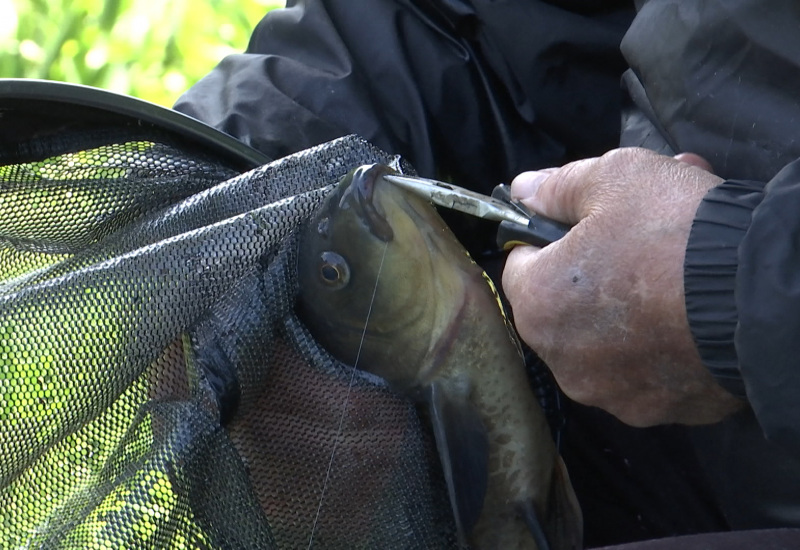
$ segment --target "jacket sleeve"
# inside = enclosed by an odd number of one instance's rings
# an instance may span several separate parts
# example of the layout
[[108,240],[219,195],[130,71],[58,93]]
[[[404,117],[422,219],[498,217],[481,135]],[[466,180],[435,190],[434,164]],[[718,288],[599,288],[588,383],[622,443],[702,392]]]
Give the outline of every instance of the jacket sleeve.
[[735,291],[739,320],[735,335],[740,367],[749,399],[768,438],[788,447],[796,457],[800,455],[800,161],[795,161],[784,169],[766,185],[763,199],[753,212],[751,225],[742,239],[739,254],[739,263]]
[[290,0],[285,8],[269,12],[255,29],[246,53],[229,57],[177,101],[175,108],[228,133],[275,158],[354,132],[389,152],[404,155],[422,175],[455,178],[460,184],[484,191],[524,170],[556,165],[572,159],[598,154],[616,146],[619,131],[620,101],[619,78],[625,66],[618,45],[634,13],[629,1],[519,0],[371,0],[367,3],[333,0]]
[[713,0],[692,4],[679,0],[648,0],[639,2],[640,10],[620,46],[631,68],[624,79],[641,116],[626,124],[629,144],[647,144],[653,135],[664,139],[659,147],[696,153],[710,160],[716,174],[729,181],[710,191],[698,209],[686,251],[684,277],[688,322],[704,362],[723,387],[748,399],[766,436],[800,457],[800,243],[800,160],[800,141],[796,138],[800,107],[797,92],[800,82],[800,59],[794,54],[800,46],[800,9],[794,0],[773,0],[767,10],[761,0]]
[[748,181],[727,181],[709,192],[699,208],[688,244],[685,265],[685,283],[687,310],[692,331],[704,361],[723,386],[735,393],[747,397],[767,438],[779,444],[796,456],[800,455],[800,292],[800,159],[788,165],[766,184]]

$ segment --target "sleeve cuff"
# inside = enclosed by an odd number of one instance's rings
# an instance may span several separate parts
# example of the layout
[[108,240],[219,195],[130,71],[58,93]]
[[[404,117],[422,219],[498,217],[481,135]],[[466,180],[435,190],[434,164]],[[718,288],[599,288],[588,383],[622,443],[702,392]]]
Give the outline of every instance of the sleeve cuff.
[[684,290],[689,327],[702,360],[714,377],[725,389],[738,396],[745,396],[744,385],[740,374],[737,355],[734,343],[734,335],[738,318],[734,292],[738,261],[738,251],[739,245],[750,224],[753,209],[760,203],[763,197],[763,183],[747,181],[727,181],[710,190],[698,207],[688,241],[684,263]]

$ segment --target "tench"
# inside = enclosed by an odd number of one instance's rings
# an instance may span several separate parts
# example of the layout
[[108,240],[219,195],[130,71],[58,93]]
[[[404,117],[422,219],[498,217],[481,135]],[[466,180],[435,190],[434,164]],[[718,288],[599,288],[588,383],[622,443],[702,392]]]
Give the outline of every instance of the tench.
[[563,462],[558,455],[542,410],[530,388],[518,342],[507,321],[491,281],[460,244],[431,204],[382,179],[391,169],[383,165],[369,165],[353,170],[338,184],[303,231],[299,242],[297,313],[317,341],[340,361],[380,376],[395,390],[426,405],[450,497],[460,542],[479,549],[576,549],[582,547],[582,516]]

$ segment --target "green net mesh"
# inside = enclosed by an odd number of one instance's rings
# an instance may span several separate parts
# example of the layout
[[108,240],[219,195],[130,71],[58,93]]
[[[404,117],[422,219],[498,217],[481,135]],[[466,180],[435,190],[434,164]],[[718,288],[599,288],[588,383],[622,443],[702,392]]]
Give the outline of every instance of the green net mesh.
[[446,492],[430,435],[411,404],[394,396],[375,378],[358,372],[351,385],[351,372],[320,349],[293,314],[295,245],[292,232],[316,208],[330,186],[356,165],[393,160],[357,137],[344,138],[241,174],[215,159],[138,131],[86,136],[47,136],[26,141],[23,161],[5,162],[0,173],[0,548],[441,548],[455,545]]

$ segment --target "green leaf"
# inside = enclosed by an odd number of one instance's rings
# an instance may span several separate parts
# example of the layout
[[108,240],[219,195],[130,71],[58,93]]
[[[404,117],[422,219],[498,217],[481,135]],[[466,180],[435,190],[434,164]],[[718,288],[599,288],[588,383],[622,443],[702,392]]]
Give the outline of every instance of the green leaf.
[[159,3],[148,0],[16,0],[6,3],[0,2],[0,19],[8,22],[0,39],[0,77],[45,78],[95,86],[138,97],[170,107],[180,94],[214,68],[226,54],[245,51],[253,28],[269,10],[282,7],[278,2],[266,0],[209,0],[202,2],[183,0],[165,0]]

